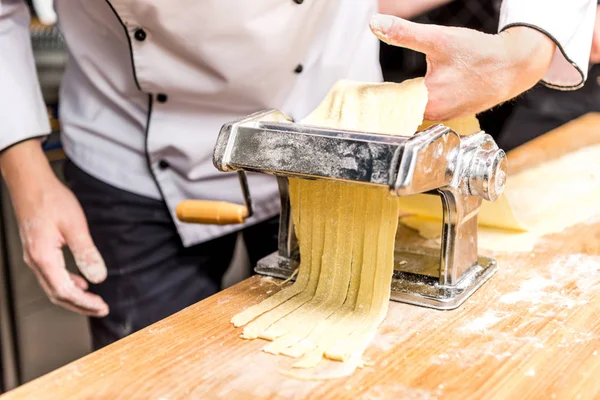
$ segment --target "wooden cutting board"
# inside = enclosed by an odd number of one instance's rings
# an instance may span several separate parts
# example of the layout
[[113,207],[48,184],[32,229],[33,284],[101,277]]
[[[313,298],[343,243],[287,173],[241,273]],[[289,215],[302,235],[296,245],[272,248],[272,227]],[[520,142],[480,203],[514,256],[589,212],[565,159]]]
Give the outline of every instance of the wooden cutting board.
[[[239,339],[240,329],[234,329],[228,322],[234,314],[280,289],[279,280],[255,276],[99,351],[85,357],[2,396],[2,400],[41,398],[48,399],[172,399],[188,398],[209,399],[302,399],[306,398],[381,399],[600,399],[600,209],[597,218],[542,239],[531,253],[495,254],[501,270],[458,310],[444,312],[391,302],[387,318],[366,355],[374,364],[349,377],[330,381],[301,381],[285,377],[278,371],[289,359],[260,352],[265,342]],[[591,144],[581,138],[595,136],[600,144],[600,116],[592,114],[562,128],[562,138],[555,133],[509,153],[512,173],[532,163],[531,158],[543,159],[557,146],[565,147],[564,135],[583,145]],[[548,150],[537,152],[539,146]]]

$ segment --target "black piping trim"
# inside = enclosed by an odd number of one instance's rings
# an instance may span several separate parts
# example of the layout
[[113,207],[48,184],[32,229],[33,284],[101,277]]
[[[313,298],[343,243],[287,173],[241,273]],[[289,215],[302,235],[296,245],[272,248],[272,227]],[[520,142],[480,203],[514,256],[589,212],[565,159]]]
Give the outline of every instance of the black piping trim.
[[0,150],[0,154],[1,153],[17,145],[30,140],[39,139],[45,139],[39,144],[41,144],[48,138],[50,134],[41,134],[43,135],[38,135],[30,137],[25,138],[11,144],[4,148]]
[[133,54],[132,44],[127,27],[122,20],[116,10],[110,2],[109,0],[105,0],[105,1],[111,9],[114,14],[123,28],[124,29],[126,38],[127,38],[132,68],[133,77],[136,85],[139,90],[143,92],[138,80],[136,72],[134,59]]
[[152,162],[150,158],[150,154],[148,145],[149,141],[149,131],[153,106],[153,97],[150,93],[148,96],[148,108],[146,125],[145,132],[145,138],[144,151],[150,175],[151,175],[161,195],[163,202],[164,206],[175,227],[175,221],[172,214],[167,205],[166,198],[156,177],[153,170],[152,166]]
[[511,27],[522,26],[537,30],[545,35],[551,39],[555,43],[557,47],[561,52],[564,57],[579,73],[581,77],[581,81],[578,85],[567,86],[555,85],[545,81],[542,78],[541,83],[550,88],[564,91],[569,90],[573,90],[578,89],[584,86],[585,82],[585,76],[583,72],[577,64],[568,57],[564,49],[557,39],[552,35],[544,29],[534,25],[526,23],[512,23],[503,27],[500,31],[501,32]]

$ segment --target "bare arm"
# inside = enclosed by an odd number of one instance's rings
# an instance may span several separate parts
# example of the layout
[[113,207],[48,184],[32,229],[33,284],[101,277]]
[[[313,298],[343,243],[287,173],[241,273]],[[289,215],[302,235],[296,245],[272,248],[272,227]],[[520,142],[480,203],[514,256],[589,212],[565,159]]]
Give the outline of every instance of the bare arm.
[[61,248],[66,245],[70,248],[80,271],[90,282],[99,283],[106,278],[106,268],[98,251],[93,244],[82,209],[73,194],[58,179],[53,172],[43,151],[39,137],[47,135],[50,130],[47,115],[37,77],[29,31],[30,16],[27,5],[21,0],[1,0],[0,8],[0,168],[8,189],[16,215],[23,249],[24,260],[34,273],[51,301],[64,307],[91,316],[100,316],[108,314],[108,307],[101,298],[87,291],[86,279],[67,271]]
[[31,139],[14,145],[0,153],[0,170],[8,188],[19,227],[19,232],[23,248],[23,256],[26,263],[31,269],[51,301],[70,310],[91,316],[105,316],[108,312],[108,306],[100,297],[87,291],[88,285],[85,279],[67,271],[61,247],[69,246],[80,272],[91,282],[98,283],[106,278],[106,270],[103,260],[92,241],[84,214],[75,196],[58,179],[52,170],[44,153],[39,139]]
[[595,21],[594,32],[593,36],[591,53],[590,58],[590,62],[593,64],[600,64],[600,4],[597,8]]

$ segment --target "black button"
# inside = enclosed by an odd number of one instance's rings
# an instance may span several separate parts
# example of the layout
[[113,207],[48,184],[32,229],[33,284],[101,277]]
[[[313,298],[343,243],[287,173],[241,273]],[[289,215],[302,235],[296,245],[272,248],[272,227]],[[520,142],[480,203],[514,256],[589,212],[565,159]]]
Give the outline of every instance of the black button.
[[163,103],[167,102],[168,98],[168,96],[166,94],[160,93],[158,94],[157,94],[156,98],[159,103]]
[[302,4],[304,0],[294,0],[294,2],[298,4]]
[[303,71],[303,65],[301,64],[297,64],[299,65],[295,68],[294,72],[299,74],[300,73]]
[[170,167],[169,163],[165,160],[160,160],[158,163],[159,168],[163,170],[164,170]]
[[134,36],[136,40],[140,41],[144,41],[146,38],[146,33],[143,29],[139,28],[134,32]]

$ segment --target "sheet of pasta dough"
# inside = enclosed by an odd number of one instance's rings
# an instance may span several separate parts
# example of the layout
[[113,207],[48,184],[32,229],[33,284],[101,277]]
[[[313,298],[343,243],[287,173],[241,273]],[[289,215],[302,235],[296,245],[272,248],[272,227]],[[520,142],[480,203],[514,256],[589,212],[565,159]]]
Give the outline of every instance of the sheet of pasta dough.
[[[264,347],[266,352],[300,358],[294,365],[295,369],[284,372],[295,377],[324,379],[346,375],[362,364],[362,355],[387,312],[393,268],[393,253],[399,213],[398,199],[390,195],[387,189],[331,181],[290,178],[290,198],[294,223],[300,246],[301,263],[296,281],[273,296],[243,311],[232,319],[234,326],[244,326],[242,337],[250,339],[261,338],[273,341]],[[383,134],[411,136],[422,122],[428,94],[422,78],[398,83],[368,84],[344,80],[337,83],[316,110],[300,123],[305,124]],[[317,368],[324,357],[340,361],[340,367],[323,371]]]
[[[585,148],[508,177],[504,194],[494,203],[483,201],[478,220],[479,228],[479,248],[496,251],[530,251],[541,236],[560,231],[569,226],[579,223],[596,214],[598,209],[597,202],[600,192],[600,145]],[[418,195],[400,198],[401,213],[407,213],[412,215],[400,218],[402,223],[416,230],[425,238],[438,239],[441,235],[441,224],[442,208],[440,199],[435,196]],[[478,124],[474,124],[475,117],[470,117],[472,123],[451,121],[443,122],[462,135],[468,135],[480,130]],[[434,123],[425,122],[420,129]]]

